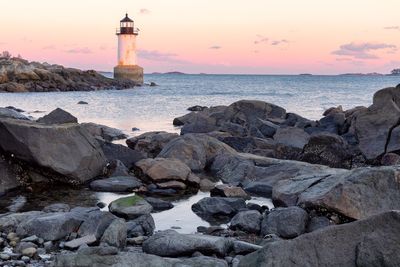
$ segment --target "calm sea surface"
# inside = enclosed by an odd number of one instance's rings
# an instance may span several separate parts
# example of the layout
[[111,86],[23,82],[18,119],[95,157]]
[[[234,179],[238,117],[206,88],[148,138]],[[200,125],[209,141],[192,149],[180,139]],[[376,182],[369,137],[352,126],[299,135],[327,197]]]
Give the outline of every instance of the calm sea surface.
[[[319,119],[324,110],[332,106],[342,105],[346,108],[362,105],[367,106],[371,104],[374,92],[382,88],[396,85],[400,83],[400,77],[386,76],[283,76],[249,75],[169,75],[145,75],[145,82],[155,81],[159,86],[155,87],[144,86],[133,89],[117,91],[36,93],[0,94],[0,106],[14,106],[24,110],[34,117],[40,117],[45,113],[29,113],[38,110],[47,113],[58,107],[67,110],[78,118],[80,122],[96,122],[119,128],[131,135],[154,130],[177,131],[172,125],[173,118],[187,113],[186,108],[195,105],[226,105],[241,99],[253,99],[266,101],[285,107],[287,111],[294,112],[311,119]],[[89,105],[78,105],[77,101],[87,101]],[[141,130],[134,133],[130,130],[135,126]]]

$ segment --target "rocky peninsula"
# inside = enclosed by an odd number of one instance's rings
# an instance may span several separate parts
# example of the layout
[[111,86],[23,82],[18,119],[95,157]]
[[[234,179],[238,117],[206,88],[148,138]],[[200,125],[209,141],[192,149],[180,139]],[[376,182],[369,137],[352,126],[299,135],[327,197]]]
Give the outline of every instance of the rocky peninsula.
[[132,88],[138,84],[129,80],[118,80],[107,78],[93,70],[84,71],[72,68],[66,68],[60,65],[50,64],[46,63],[30,62],[24,59],[15,57],[0,57],[0,92],[40,92],[63,91],[89,91],[113,89],[123,89]]
[[[66,111],[58,109],[37,120],[26,117],[14,109],[0,107],[0,200],[8,198],[11,193],[26,191],[36,195],[38,186],[50,191],[56,185],[60,188],[76,188],[85,192],[119,192],[128,194],[109,203],[99,203],[89,206],[69,202],[68,197],[41,207],[38,203],[28,208],[25,200],[15,201],[0,209],[0,266],[211,266],[215,267],[282,266],[399,266],[400,262],[398,251],[400,244],[400,86],[376,91],[371,106],[344,110],[341,106],[327,109],[319,121],[309,120],[276,105],[260,101],[241,100],[228,106],[204,107],[191,107],[187,115],[174,119],[173,124],[181,127],[181,135],[164,132],[149,132],[126,140],[126,146],[114,143],[114,140],[128,138],[121,131],[102,125],[83,123]],[[181,233],[176,229],[157,231],[153,216],[158,212],[174,208],[173,200],[197,193],[200,189],[208,195],[192,205],[192,212],[209,223],[211,227],[197,227],[197,233]],[[274,209],[253,202],[256,196],[273,199]]]

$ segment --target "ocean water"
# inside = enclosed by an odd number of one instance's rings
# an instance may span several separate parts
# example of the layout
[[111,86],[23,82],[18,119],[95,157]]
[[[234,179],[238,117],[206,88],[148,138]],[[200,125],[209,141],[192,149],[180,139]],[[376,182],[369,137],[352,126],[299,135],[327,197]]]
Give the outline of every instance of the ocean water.
[[[238,100],[245,99],[261,100],[280,105],[290,112],[294,112],[311,119],[319,119],[324,110],[332,106],[342,105],[346,108],[362,105],[367,106],[371,104],[373,93],[382,88],[396,85],[400,83],[400,77],[390,76],[288,76],[266,75],[182,75],[176,74],[164,75],[145,75],[145,82],[156,82],[159,86],[153,87],[145,86],[132,89],[116,91],[78,92],[22,93],[15,94],[6,93],[0,94],[0,107],[11,105],[22,109],[35,118],[39,117],[58,107],[67,110],[78,118],[80,122],[95,122],[122,129],[129,135],[136,135],[147,131],[162,130],[173,132],[180,131],[172,125],[173,118],[187,113],[186,108],[195,105],[211,106],[216,105],[228,105]],[[77,101],[87,101],[89,105],[78,105]],[[132,132],[133,127],[139,128],[140,131]],[[41,111],[44,113],[31,113],[34,111]]]

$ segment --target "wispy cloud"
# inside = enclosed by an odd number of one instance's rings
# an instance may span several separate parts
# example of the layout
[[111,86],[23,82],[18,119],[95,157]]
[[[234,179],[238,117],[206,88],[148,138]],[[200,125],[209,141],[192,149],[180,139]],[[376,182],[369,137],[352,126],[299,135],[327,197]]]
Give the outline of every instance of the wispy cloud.
[[393,53],[397,51],[397,46],[392,44],[380,43],[371,43],[365,42],[367,43],[351,43],[345,44],[339,47],[339,49],[332,52],[332,54],[340,56],[346,56],[358,59],[377,59],[379,58],[375,53],[374,55],[373,51],[386,50],[384,51]]
[[189,63],[187,61],[179,59],[177,54],[173,53],[165,53],[155,50],[139,50],[137,55],[141,58],[146,59],[151,61],[166,62],[181,64]]
[[256,34],[256,41],[255,39],[254,44],[258,45],[256,44],[267,43],[269,40],[269,38],[265,37],[262,35],[258,34],[257,36]]
[[218,50],[222,48],[222,47],[218,45],[215,45],[208,48],[211,49]]
[[139,10],[139,14],[144,15],[150,14],[151,12],[149,9],[143,8]]
[[92,53],[92,49],[91,51],[88,47],[85,47],[81,48],[73,48],[65,51],[65,52],[73,54],[90,54]]
[[386,30],[400,30],[400,26],[388,26],[383,28]]
[[288,40],[284,39],[280,40],[276,40],[271,42],[271,45],[275,46],[283,44],[288,44],[289,42]]

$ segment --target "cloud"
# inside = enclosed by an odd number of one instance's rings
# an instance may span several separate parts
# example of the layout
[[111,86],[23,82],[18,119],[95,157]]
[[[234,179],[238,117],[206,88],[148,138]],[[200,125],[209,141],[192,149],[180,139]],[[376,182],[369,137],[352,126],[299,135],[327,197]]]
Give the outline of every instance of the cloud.
[[269,40],[269,38],[262,36],[264,35],[257,34],[256,37],[257,37],[255,41],[254,40],[254,44],[258,45],[256,44],[267,43]]
[[344,56],[346,56],[351,57],[357,59],[378,59],[379,57],[371,52],[374,52],[372,51],[384,50],[388,52],[392,52],[393,53],[397,51],[397,46],[392,44],[380,43],[371,43],[365,42],[367,43],[350,43],[340,46],[338,50],[332,52],[333,55]]
[[177,54],[171,53],[165,53],[155,50],[139,50],[137,55],[141,58],[152,61],[165,62],[173,63],[182,64],[188,63],[189,62],[179,59]]
[[400,30],[400,26],[388,26],[383,28],[386,30]]
[[91,54],[92,52],[88,47],[85,47],[81,48],[75,48],[67,50],[65,52],[73,54]]
[[150,14],[151,12],[151,11],[145,8],[143,8],[139,10],[139,14],[144,15]]
[[271,45],[275,46],[283,44],[288,44],[289,42],[288,40],[284,39],[280,40],[272,41]]
[[42,47],[43,50],[53,50],[57,48],[53,45],[50,45]]
[[221,46],[215,45],[210,47],[209,48],[209,49],[213,49],[217,50],[223,48]]
[[106,45],[102,45],[98,48],[101,50],[107,50],[108,48]]

